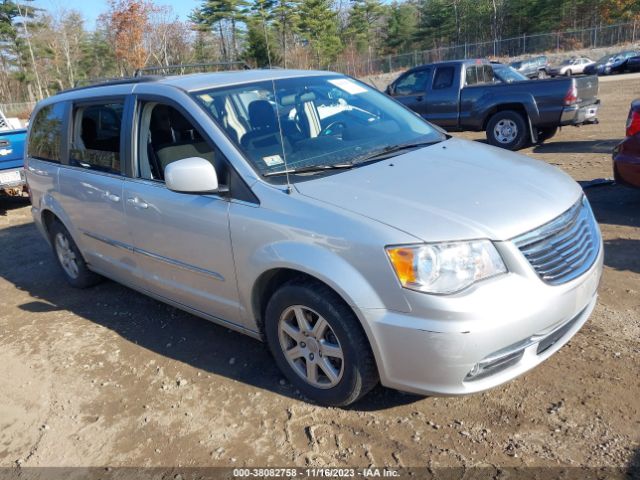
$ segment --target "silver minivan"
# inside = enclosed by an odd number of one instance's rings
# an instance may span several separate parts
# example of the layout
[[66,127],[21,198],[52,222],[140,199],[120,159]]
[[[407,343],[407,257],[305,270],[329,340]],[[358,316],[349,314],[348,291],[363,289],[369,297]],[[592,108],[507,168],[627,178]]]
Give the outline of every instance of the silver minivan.
[[595,306],[604,250],[599,229],[583,191],[568,175],[542,162],[479,143],[455,139],[368,85],[336,73],[282,70],[255,70],[167,77],[140,77],[62,92],[37,104],[29,130],[26,169],[34,220],[52,248],[69,284],[84,289],[107,277],[184,310],[267,342],[276,362],[291,383],[313,401],[327,405],[350,405],[377,384],[420,394],[455,395],[478,392],[502,384],[539,364],[563,346],[584,324]]

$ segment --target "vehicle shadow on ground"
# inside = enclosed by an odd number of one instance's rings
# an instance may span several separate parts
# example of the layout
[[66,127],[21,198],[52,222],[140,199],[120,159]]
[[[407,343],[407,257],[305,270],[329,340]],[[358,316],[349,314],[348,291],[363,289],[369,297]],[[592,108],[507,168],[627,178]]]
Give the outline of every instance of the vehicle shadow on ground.
[[25,206],[29,204],[29,198],[25,197],[14,197],[0,196],[0,216],[6,216],[8,211],[14,210]]
[[614,183],[590,187],[584,190],[588,198],[594,213],[599,223],[635,227],[640,227],[640,189],[633,189]]
[[[585,190],[597,220],[602,224],[617,225],[636,228],[640,228],[640,189],[633,189],[614,184],[592,187]],[[617,270],[640,273],[640,257],[634,253],[640,250],[640,240],[629,238],[617,238],[605,240],[604,245],[605,257],[604,261],[606,265]]]
[[637,448],[634,453],[628,464],[626,469],[626,473],[629,479],[640,479],[640,448]]
[[[19,309],[34,315],[63,310],[108,328],[132,343],[161,355],[184,363],[202,371],[226,377],[294,399],[305,400],[288,382],[282,382],[282,377],[265,345],[251,338],[181,311],[108,280],[87,290],[76,290],[67,285],[45,241],[39,236],[34,225],[31,223],[0,229],[0,243],[5,251],[11,251],[12,255],[0,255],[0,276],[31,296],[31,300],[18,305]],[[414,402],[423,398],[378,387],[361,401],[349,407],[353,410],[380,410]]]
[[542,154],[547,153],[595,153],[602,154],[611,153],[613,149],[623,139],[609,139],[607,140],[570,141],[555,141],[551,140],[547,143],[537,145],[533,148],[533,152]]

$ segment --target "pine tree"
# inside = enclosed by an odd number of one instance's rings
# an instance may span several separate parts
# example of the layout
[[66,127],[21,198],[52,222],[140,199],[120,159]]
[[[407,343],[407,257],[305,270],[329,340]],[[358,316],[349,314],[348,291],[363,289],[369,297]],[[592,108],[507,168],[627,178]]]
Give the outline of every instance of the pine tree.
[[356,48],[359,53],[367,52],[371,54],[377,43],[378,24],[385,10],[379,0],[353,0],[351,8],[349,12],[346,31],[346,37]]
[[410,51],[413,47],[418,20],[418,11],[414,4],[406,2],[400,3],[394,2],[389,9],[385,31],[386,35],[384,42],[384,49],[386,54],[395,54]]
[[298,24],[300,34],[308,44],[312,51],[316,60],[316,64],[320,67],[325,67],[330,63],[334,61],[342,49],[342,43],[338,34],[337,17],[336,13],[332,8],[331,0],[302,0],[300,4],[300,18]]
[[222,56],[225,61],[231,61],[239,59],[239,24],[245,20],[246,4],[245,0],[204,0],[200,7],[196,8],[190,16],[190,20],[195,24],[197,29],[202,29],[210,31],[216,31],[219,36]]

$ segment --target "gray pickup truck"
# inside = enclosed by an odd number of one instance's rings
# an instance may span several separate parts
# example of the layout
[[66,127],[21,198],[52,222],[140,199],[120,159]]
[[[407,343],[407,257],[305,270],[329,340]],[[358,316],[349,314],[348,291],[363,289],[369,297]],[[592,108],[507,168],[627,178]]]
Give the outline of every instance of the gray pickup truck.
[[552,137],[560,126],[597,123],[597,113],[600,102],[598,98],[598,79],[594,76],[500,83],[496,82],[492,65],[486,60],[466,60],[434,63],[416,67],[402,74],[386,88],[386,93],[413,110],[429,121],[451,131],[486,131],[488,143],[511,150],[518,150],[530,143],[540,143]]

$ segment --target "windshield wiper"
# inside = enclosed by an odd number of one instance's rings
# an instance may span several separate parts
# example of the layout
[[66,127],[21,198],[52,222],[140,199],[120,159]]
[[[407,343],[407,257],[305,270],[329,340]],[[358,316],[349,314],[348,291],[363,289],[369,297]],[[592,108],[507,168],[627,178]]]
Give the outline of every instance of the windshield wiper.
[[359,164],[372,161],[381,160],[393,156],[401,151],[429,146],[438,143],[444,140],[436,140],[419,142],[412,142],[389,146],[364,155],[355,159],[353,163],[355,164]]
[[354,163],[341,163],[343,164],[315,165],[304,167],[294,168],[263,173],[263,177],[267,177],[290,174],[309,173],[325,171],[330,170],[345,169],[349,169],[354,167]]

